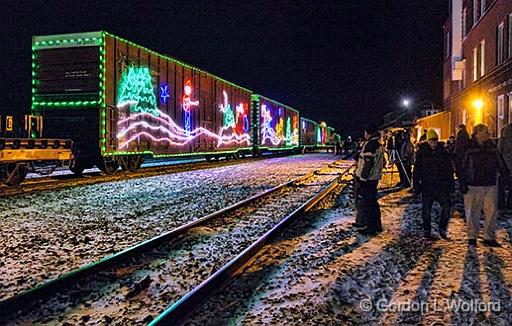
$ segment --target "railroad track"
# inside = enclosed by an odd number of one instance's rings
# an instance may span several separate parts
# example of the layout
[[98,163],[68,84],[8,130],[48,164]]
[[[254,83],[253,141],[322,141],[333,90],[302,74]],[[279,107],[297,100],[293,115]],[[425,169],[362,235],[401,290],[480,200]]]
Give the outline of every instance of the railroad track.
[[99,171],[94,171],[86,173],[81,176],[70,174],[39,177],[28,179],[18,186],[12,187],[8,187],[4,185],[0,185],[0,197],[13,196],[13,195],[44,191],[54,190],[84,185],[88,185],[116,181],[121,181],[130,179],[176,173],[233,165],[261,160],[266,158],[247,158],[242,160],[230,160],[195,162],[190,162],[179,164],[163,165],[157,166],[143,167],[139,170],[135,172],[130,172],[121,170],[117,171],[113,174],[107,175]]
[[[228,279],[269,241],[279,233],[291,219],[310,209],[336,186],[340,176],[349,173],[354,162],[339,163],[288,182],[217,212],[206,216],[77,270],[72,271],[42,285],[0,302],[0,323],[77,323],[82,322],[131,324],[135,323],[172,324],[179,321],[213,290]],[[171,307],[160,314],[171,303]]]

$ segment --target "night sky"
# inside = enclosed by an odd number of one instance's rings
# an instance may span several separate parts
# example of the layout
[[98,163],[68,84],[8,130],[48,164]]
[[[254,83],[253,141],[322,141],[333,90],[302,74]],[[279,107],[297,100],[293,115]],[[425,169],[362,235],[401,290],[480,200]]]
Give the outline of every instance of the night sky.
[[29,112],[31,87],[31,35],[53,34],[105,30],[149,48],[175,57],[261,94],[299,109],[304,116],[316,120],[325,120],[343,134],[358,132],[369,122],[378,123],[381,116],[387,112],[398,109],[400,99],[406,95],[417,101],[428,100],[440,105],[442,93],[443,24],[448,15],[448,0],[394,0],[280,1],[276,0],[246,1],[147,1],[155,4],[131,5],[126,1],[90,1],[93,5],[69,6],[76,1],[8,1],[1,12],[3,77],[0,112]]

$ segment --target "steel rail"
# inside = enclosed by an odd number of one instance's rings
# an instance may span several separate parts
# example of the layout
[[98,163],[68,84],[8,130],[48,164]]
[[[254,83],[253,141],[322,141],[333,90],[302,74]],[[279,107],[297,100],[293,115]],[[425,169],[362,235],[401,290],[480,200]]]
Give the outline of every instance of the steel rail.
[[267,196],[286,187],[292,186],[303,179],[307,179],[314,176],[314,171],[304,175],[238,202],[230,206],[195,220],[169,231],[139,243],[133,246],[89,264],[74,270],[65,273],[53,279],[6,299],[0,301],[0,322],[3,316],[18,312],[25,311],[39,300],[43,300],[57,292],[77,283],[81,280],[96,273],[118,265],[132,258],[137,255],[148,251],[164,243],[175,239],[179,236],[185,234],[192,229],[205,224],[228,213],[245,206],[257,200]]
[[183,323],[210,295],[224,287],[237,272],[249,263],[256,254],[267,244],[277,237],[289,222],[296,217],[308,211],[335,189],[338,184],[342,184],[339,179],[351,171],[354,166],[349,167],[335,179],[324,187],[312,197],[294,211],[288,215],[242,252],[227,263],[220,269],[172,305],[150,323],[149,326],[164,325],[178,325]]

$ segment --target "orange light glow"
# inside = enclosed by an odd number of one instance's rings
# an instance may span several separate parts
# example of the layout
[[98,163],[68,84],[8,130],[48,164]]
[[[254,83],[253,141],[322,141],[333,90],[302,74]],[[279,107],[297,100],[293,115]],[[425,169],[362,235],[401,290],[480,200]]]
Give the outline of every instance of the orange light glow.
[[473,107],[475,108],[475,112],[474,116],[475,118],[474,120],[475,124],[479,124],[483,122],[483,111],[484,103],[482,99],[475,99],[473,102]]
[[484,105],[484,103],[482,99],[477,99],[473,101],[473,106],[478,110],[482,109]]

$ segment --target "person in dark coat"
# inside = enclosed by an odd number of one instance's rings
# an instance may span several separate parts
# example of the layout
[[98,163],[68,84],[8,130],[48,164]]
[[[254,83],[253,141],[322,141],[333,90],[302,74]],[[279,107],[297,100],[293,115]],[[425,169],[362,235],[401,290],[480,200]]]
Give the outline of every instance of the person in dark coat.
[[380,141],[380,134],[376,126],[370,125],[365,128],[365,141],[362,146],[358,159],[355,175],[356,185],[356,208],[357,212],[355,226],[360,227],[366,227],[358,232],[373,235],[382,231],[381,216],[380,207],[378,203],[377,192],[378,183],[382,176],[383,162],[383,147]]
[[410,133],[407,129],[402,135],[400,145],[397,149],[401,162],[397,162],[400,178],[400,182],[398,186],[407,188],[411,187],[412,177],[412,172],[411,172],[414,154],[414,147],[410,139]]
[[451,216],[451,198],[450,194],[454,192],[454,184],[453,167],[448,153],[445,149],[443,144],[438,141],[439,136],[435,130],[429,129],[427,133],[427,142],[420,144],[417,154],[413,173],[414,181],[414,192],[418,194],[422,193],[422,213],[424,237],[428,239],[436,239],[431,230],[431,212],[434,201],[436,201],[441,205],[442,209],[439,225],[439,234],[441,238],[448,239],[447,230],[448,223]]
[[[505,125],[501,131],[501,135],[498,142],[498,150],[501,154],[504,161],[509,171],[512,171],[512,123]],[[512,209],[512,181],[510,177],[500,176],[498,183],[498,209]]]
[[465,125],[463,124],[458,126],[458,130],[456,136],[454,152],[453,156],[453,160],[455,167],[457,177],[459,177],[460,167],[465,154],[465,151],[468,146],[470,142],[470,137]]
[[449,153],[452,158],[455,151],[455,136],[451,135],[453,136],[450,136],[448,141],[446,145],[446,149],[448,153]]
[[463,161],[460,167],[460,190],[464,195],[464,203],[468,236],[468,245],[475,246],[479,234],[480,224],[480,218],[483,211],[484,219],[484,231],[483,229],[484,244],[489,246],[496,247],[500,246],[496,240],[497,192],[497,187],[496,185],[498,174],[508,178],[509,172],[501,155],[489,138],[489,128],[484,124],[474,125],[472,138],[466,149]]

